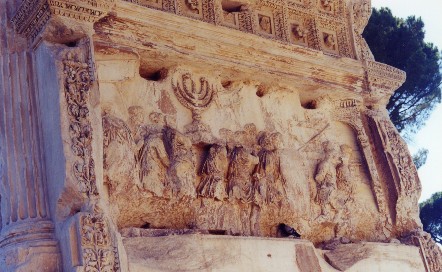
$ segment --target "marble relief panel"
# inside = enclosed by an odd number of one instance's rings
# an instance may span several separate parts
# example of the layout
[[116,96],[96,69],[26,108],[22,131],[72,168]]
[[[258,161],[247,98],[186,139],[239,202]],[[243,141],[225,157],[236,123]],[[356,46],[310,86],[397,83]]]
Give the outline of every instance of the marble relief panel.
[[[104,81],[100,85],[104,140],[104,176],[112,208],[117,214],[117,224],[119,228],[135,226],[152,228],[191,229],[202,229],[228,234],[240,235],[277,236],[277,225],[283,223],[292,226],[307,237],[332,238],[336,236],[359,236],[351,231],[354,226],[365,225],[366,230],[375,228],[376,222],[366,222],[363,216],[350,219],[349,213],[376,213],[376,206],[371,195],[365,162],[360,159],[360,153],[354,130],[334,120],[327,107],[309,107],[301,104],[298,90],[284,90],[258,95],[256,85],[240,84],[235,88],[225,89],[216,77],[199,73],[183,66],[170,69],[160,78],[144,78],[138,75]],[[106,65],[98,65],[99,74],[132,63],[137,66],[137,62],[105,60]],[[328,231],[316,233],[325,226]]]

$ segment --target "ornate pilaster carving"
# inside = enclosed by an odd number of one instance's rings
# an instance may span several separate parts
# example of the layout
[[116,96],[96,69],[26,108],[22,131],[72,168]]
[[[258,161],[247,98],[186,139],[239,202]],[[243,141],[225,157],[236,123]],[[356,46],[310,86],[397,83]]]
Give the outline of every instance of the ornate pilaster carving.
[[390,187],[394,190],[393,195],[390,195],[391,200],[395,203],[397,227],[401,233],[415,229],[420,225],[419,218],[418,201],[421,191],[421,186],[417,171],[405,142],[388,117],[387,113],[383,113],[379,111],[369,110],[367,114],[375,132],[380,139],[382,146],[384,160],[388,163],[387,174],[392,179],[392,183]]
[[120,271],[119,259],[117,249],[112,244],[112,238],[110,234],[107,222],[99,212],[98,214],[84,214],[80,216],[80,232],[83,262],[86,271]]
[[79,183],[81,192],[85,194],[89,197],[98,195],[95,172],[95,164],[92,155],[92,127],[88,118],[89,116],[88,100],[91,82],[87,63],[80,62],[73,54],[69,53],[63,62],[65,79],[64,91],[66,100],[69,119],[69,129],[71,137],[71,147],[72,151],[77,158],[77,162],[73,166],[73,172]]
[[66,101],[69,130],[69,134],[71,138],[71,150],[76,159],[72,166],[72,170],[77,182],[80,192],[84,194],[86,198],[84,206],[88,212],[82,212],[77,214],[75,218],[76,222],[74,230],[78,232],[76,241],[71,241],[71,247],[75,247],[79,243],[80,260],[71,260],[73,265],[78,262],[84,267],[85,271],[120,271],[118,252],[116,246],[113,246],[116,242],[109,229],[109,225],[103,211],[95,204],[90,208],[88,203],[96,203],[99,199],[99,192],[97,186],[97,179],[95,173],[95,165],[93,157],[92,140],[93,132],[90,117],[89,95],[91,90],[92,80],[91,70],[88,63],[84,62],[78,53],[72,51],[68,51],[63,61],[64,88],[63,89]]
[[109,229],[109,224],[102,214],[102,212],[98,210],[94,210],[93,212],[81,212],[76,214],[70,221],[69,227],[64,234],[66,235],[66,239],[71,242],[70,253],[71,258],[68,265],[65,264],[65,267],[73,267],[79,270],[75,271],[94,271],[98,272],[105,271],[119,271],[121,270],[117,248],[113,246],[114,240]]

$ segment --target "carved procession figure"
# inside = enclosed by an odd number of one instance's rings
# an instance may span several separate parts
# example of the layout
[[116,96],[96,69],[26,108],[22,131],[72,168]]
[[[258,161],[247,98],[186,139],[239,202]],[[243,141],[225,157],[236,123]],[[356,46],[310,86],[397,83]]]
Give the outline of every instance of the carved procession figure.
[[150,125],[145,128],[143,144],[139,152],[138,158],[140,166],[140,179],[143,190],[145,190],[154,196],[159,197],[169,198],[171,193],[169,183],[167,179],[167,170],[170,165],[169,157],[164,144],[163,138],[163,134],[160,129],[164,126],[164,118],[158,113],[151,113],[149,117],[153,125]]
[[337,152],[329,141],[323,143],[326,152],[325,157],[319,164],[316,171],[315,180],[317,184],[317,194],[315,200],[320,206],[321,208],[320,218],[326,218],[330,213],[330,208],[335,208],[335,192],[337,187],[336,182],[336,167],[338,163],[338,159]]
[[196,180],[195,161],[194,155],[191,149],[192,147],[192,142],[188,137],[176,130],[170,127],[166,127],[165,132],[166,145],[170,160],[169,177],[171,182],[170,185],[172,189],[172,194],[175,199],[191,199],[196,197],[196,191],[194,181]]
[[250,235],[251,232],[255,223],[252,218],[252,209],[254,198],[254,190],[253,181],[251,175],[252,170],[259,162],[258,158],[250,153],[247,149],[241,146],[235,146],[231,154],[231,159],[228,171],[229,191],[229,197],[230,201],[236,202],[240,210],[239,219],[241,226],[241,232],[245,235]]
[[340,158],[339,156],[340,161],[337,166],[336,170],[337,178],[337,188],[341,191],[345,192],[346,195],[351,198],[354,193],[355,189],[355,185],[352,181],[350,175],[350,169],[349,167],[350,159],[352,151],[351,147],[347,145],[341,145],[340,148],[341,153],[340,154]]
[[197,188],[197,194],[204,197],[213,198],[217,200],[223,200],[227,198],[226,178],[226,174],[228,165],[227,155],[227,151],[225,147],[218,144],[215,144],[210,147],[208,156],[203,164],[201,172],[202,178],[200,183]]
[[133,139],[135,143],[138,148],[139,149],[143,143],[145,130],[144,132],[144,116],[142,107],[138,106],[132,106],[128,108],[129,119],[128,122],[128,126],[132,134]]
[[280,161],[279,150],[283,147],[282,136],[278,131],[270,134],[265,133],[261,136],[259,144],[262,148],[258,154],[259,158],[259,163],[256,167],[253,175],[255,180],[255,202],[262,204],[262,203],[269,204],[276,204],[281,206],[283,200],[285,200],[285,180],[282,174]]
[[252,181],[249,169],[255,165],[257,165],[259,162],[258,158],[249,153],[246,148],[240,146],[236,146],[233,150],[231,154],[231,158],[228,170],[229,192],[229,198],[244,203],[251,203],[253,200],[253,194],[254,194]]
[[103,158],[105,173],[105,181],[108,185],[111,193],[121,191],[123,185],[121,181],[129,180],[129,184],[138,184],[138,180],[136,175],[137,169],[136,159],[134,153],[133,141],[130,129],[128,127],[124,121],[111,115],[106,110],[102,118],[103,128],[103,143],[104,153]]

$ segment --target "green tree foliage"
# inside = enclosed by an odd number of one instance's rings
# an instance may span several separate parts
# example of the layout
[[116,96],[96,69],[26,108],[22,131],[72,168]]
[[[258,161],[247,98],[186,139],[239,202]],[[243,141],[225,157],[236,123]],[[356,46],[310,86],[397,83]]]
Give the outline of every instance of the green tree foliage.
[[374,9],[363,35],[367,42],[376,60],[387,64],[405,71],[407,74],[407,80],[394,94],[391,98],[387,106],[392,121],[399,131],[405,131],[414,132],[424,124],[435,105],[441,101],[441,84],[442,80],[441,71],[441,57],[437,48],[433,44],[424,42],[425,31],[424,30],[424,24],[421,19],[411,16],[404,20],[393,16],[390,9],[386,8],[381,8],[380,10]]
[[433,194],[431,198],[424,202],[420,204],[420,218],[422,222],[424,230],[425,231],[431,234],[432,238],[438,243],[442,243],[442,191],[437,193]]
[[424,165],[426,163],[429,150],[425,148],[422,148],[418,150],[416,154],[413,155],[413,161],[417,169],[418,169]]

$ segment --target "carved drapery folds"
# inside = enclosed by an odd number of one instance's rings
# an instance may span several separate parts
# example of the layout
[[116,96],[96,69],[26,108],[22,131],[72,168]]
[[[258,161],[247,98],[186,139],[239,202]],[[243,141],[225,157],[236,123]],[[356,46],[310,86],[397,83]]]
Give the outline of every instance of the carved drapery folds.
[[206,159],[203,164],[201,172],[202,179],[197,188],[197,193],[199,196],[217,199],[218,200],[223,200],[227,198],[226,177],[228,162],[227,151],[225,147],[218,144],[213,144],[209,149],[209,153]]
[[324,217],[331,216],[331,209],[337,209],[335,196],[337,187],[337,168],[339,161],[337,151],[331,142],[326,142],[322,145],[325,149],[325,158],[318,164],[315,176],[314,177],[315,181],[317,184],[317,191],[316,195],[315,200],[320,206],[321,210],[320,217]]
[[[137,124],[142,131],[139,141],[145,143],[137,145],[130,129],[123,121],[105,112],[103,116],[104,135],[105,180],[113,181],[116,173],[128,173],[125,169],[139,171],[139,175],[134,174],[134,178],[120,179],[121,184],[113,187],[118,189],[110,191],[112,201],[117,201],[131,191],[132,196],[149,204],[149,198],[172,208],[167,212],[180,214],[184,211],[172,209],[183,209],[182,205],[186,205],[188,209],[194,210],[188,219],[189,224],[200,217],[191,215],[198,212],[197,203],[203,200],[204,205],[217,207],[222,210],[211,227],[226,227],[233,234],[259,234],[259,215],[262,209],[278,209],[287,203],[286,182],[282,173],[279,150],[283,148],[281,134],[277,132],[257,132],[255,125],[251,124],[244,125],[244,130],[234,132],[224,129],[219,134],[226,138],[220,139],[212,138],[212,142],[202,144],[198,142],[193,144],[190,137],[169,126],[167,119],[171,118],[155,112],[149,113],[150,119],[148,124]],[[202,145],[206,155],[201,158],[194,157],[197,150]],[[127,161],[122,161],[119,150],[132,150],[132,155],[124,152]],[[241,226],[229,225],[228,220],[234,220],[236,217]],[[240,206],[244,207],[242,211],[225,212]],[[136,166],[131,165],[132,157],[135,157]],[[113,140],[108,142],[108,135],[114,135]],[[156,214],[156,207],[151,213]],[[129,108],[129,112],[133,112],[133,108]],[[131,124],[131,116],[127,122]],[[201,162],[198,169],[197,161]],[[116,120],[111,123],[107,120]],[[113,145],[112,141],[118,144]]]

